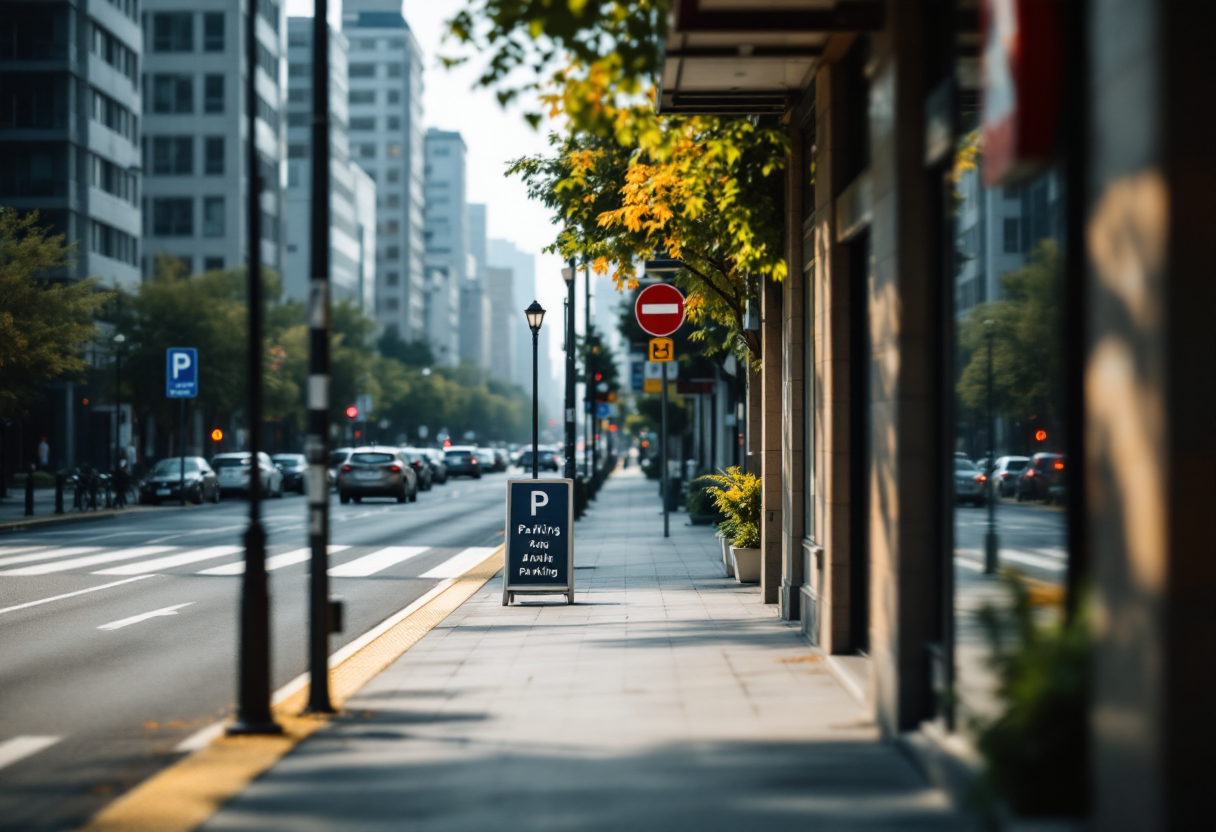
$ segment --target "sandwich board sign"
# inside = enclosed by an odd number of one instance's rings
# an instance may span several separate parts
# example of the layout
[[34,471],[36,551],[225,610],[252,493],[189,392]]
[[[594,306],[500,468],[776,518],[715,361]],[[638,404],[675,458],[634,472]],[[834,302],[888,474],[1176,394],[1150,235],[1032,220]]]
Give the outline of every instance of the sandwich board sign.
[[519,594],[565,594],[569,605],[574,603],[574,547],[573,540],[574,510],[574,483],[572,479],[528,479],[508,480],[506,521],[506,552],[503,589],[503,606],[508,605]]

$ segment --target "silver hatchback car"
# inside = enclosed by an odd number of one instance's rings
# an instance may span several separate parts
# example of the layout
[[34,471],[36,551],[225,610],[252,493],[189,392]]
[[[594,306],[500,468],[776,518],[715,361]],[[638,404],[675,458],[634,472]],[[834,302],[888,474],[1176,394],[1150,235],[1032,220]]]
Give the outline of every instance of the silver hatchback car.
[[367,446],[354,449],[338,471],[338,487],[340,503],[346,504],[353,500],[358,503],[366,496],[394,497],[400,503],[416,501],[418,492],[417,475],[399,449],[394,447]]

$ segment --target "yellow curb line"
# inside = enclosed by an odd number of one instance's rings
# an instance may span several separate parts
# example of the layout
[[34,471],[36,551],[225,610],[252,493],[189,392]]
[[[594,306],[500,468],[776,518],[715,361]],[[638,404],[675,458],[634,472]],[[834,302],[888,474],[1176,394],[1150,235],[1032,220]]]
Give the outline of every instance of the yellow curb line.
[[[280,736],[223,736],[147,780],[97,814],[78,832],[191,832],[207,821],[222,805],[234,797],[286,755],[297,744],[327,724],[332,717],[300,715],[309,697],[307,684],[273,707],[274,715],[285,732]],[[500,545],[480,564],[453,581],[447,589],[328,671],[332,701],[337,708],[386,668],[473,595],[502,568],[504,546]]]

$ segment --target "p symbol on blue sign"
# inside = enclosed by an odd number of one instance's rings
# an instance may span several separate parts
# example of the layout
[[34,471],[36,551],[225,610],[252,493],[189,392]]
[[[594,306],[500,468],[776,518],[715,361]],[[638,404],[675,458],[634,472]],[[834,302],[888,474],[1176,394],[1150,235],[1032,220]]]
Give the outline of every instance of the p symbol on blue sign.
[[548,504],[549,498],[547,494],[543,491],[531,491],[531,515],[534,516],[537,514],[537,509]]
[[189,354],[185,352],[176,352],[172,354],[172,374],[175,381],[181,372],[187,369],[191,366],[191,358]]

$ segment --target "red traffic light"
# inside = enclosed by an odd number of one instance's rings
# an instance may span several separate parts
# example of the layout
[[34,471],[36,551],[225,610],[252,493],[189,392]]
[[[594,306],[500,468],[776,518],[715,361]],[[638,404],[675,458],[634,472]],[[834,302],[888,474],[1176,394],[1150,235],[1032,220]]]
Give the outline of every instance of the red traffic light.
[[1047,437],[1046,431],[1041,429],[1035,432],[1035,439],[1040,442],[1045,441]]
[[357,418],[359,414],[358,408],[353,405],[346,407],[345,413],[348,418],[353,420]]

